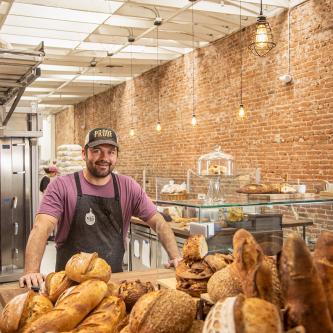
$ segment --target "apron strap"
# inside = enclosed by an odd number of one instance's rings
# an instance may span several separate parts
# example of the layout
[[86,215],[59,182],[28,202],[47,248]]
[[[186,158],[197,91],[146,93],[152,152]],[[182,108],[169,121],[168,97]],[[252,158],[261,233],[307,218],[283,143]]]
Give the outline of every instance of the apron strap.
[[113,181],[114,186],[115,198],[116,201],[119,201],[120,197],[119,194],[119,190],[117,181],[116,177],[114,173],[111,173]]
[[79,177],[79,173],[77,172],[75,172],[74,175],[76,185],[77,191],[77,195],[81,197],[82,195],[82,190]]

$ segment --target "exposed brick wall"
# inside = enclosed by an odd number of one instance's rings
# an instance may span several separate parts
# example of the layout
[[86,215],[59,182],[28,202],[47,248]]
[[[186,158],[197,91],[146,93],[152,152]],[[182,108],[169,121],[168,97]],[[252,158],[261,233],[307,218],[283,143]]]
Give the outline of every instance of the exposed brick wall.
[[75,124],[74,116],[74,112],[75,111],[70,108],[69,108],[57,114],[55,118],[55,145],[56,149],[59,145],[66,144],[70,144],[74,143],[75,139],[74,134],[74,122]]
[[[126,82],[75,107],[75,141],[82,144],[87,128],[103,125],[112,126],[120,134],[121,148],[118,165],[118,171],[132,176],[141,182],[143,168],[147,169],[148,193],[154,193],[154,176],[185,178],[187,168],[195,169],[198,157],[212,150],[215,145],[220,145],[224,151],[233,155],[237,168],[261,167],[263,180],[280,181],[287,177],[290,182],[299,179],[310,187],[324,187],[320,180],[326,179],[333,181],[333,43],[332,19],[333,5],[331,0],[311,0],[291,10],[291,72],[294,83],[286,85],[278,80],[279,75],[287,73],[288,67],[287,51],[288,29],[288,13],[284,12],[277,17],[269,19],[277,46],[264,58],[253,56],[247,48],[254,26],[247,28],[243,33],[243,101],[247,115],[246,119],[238,120],[240,94],[240,39],[237,33],[194,52],[195,76],[195,108],[199,124],[195,129],[191,126],[192,100],[192,53],[160,66],[160,118],[163,131],[158,135],[155,129],[157,117],[157,70],[153,69],[136,78],[133,82]],[[128,135],[132,120],[137,135],[133,138]],[[130,107],[132,94],[134,98],[132,112]]]

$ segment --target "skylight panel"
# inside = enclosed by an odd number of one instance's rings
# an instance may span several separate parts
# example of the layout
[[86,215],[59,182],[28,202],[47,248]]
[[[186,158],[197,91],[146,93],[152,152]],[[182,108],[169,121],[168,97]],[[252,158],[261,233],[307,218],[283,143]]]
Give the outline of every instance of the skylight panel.
[[94,31],[98,26],[98,24],[85,23],[77,22],[72,22],[68,21],[47,19],[31,17],[20,16],[12,15],[8,15],[5,21],[4,25],[36,28],[41,29],[42,26],[43,29],[64,31],[79,32],[90,33]]
[[124,16],[116,15],[112,15],[109,19],[105,21],[105,24],[114,26],[127,27],[140,28],[147,29],[152,27],[153,26],[153,22],[151,21],[146,19],[134,18]]
[[31,28],[12,26],[6,25],[1,28],[1,33],[10,34],[20,35],[45,38],[58,39],[64,39],[76,41],[83,41],[88,35],[88,33],[73,32],[67,31],[55,30],[51,30],[36,28]]
[[1,35],[4,39],[10,43],[16,44],[27,45],[33,45],[37,46],[41,41],[44,41],[45,46],[48,47],[71,48],[69,49],[75,48],[78,44],[80,42],[67,40],[59,39],[55,39],[43,38],[24,36],[19,35],[15,35],[1,34]]
[[109,14],[84,11],[75,10],[63,8],[52,7],[36,5],[21,3],[14,2],[11,8],[10,13],[12,15],[16,15],[34,17],[50,19],[60,19],[66,21],[70,21],[101,24],[110,16]]
[[76,48],[82,50],[102,51],[107,51],[111,52],[120,48],[122,45],[113,44],[101,43],[97,43],[83,42]]
[[74,80],[77,82],[90,82],[99,81],[114,82],[123,81],[127,80],[128,77],[123,77],[97,76],[81,75],[76,79]]
[[70,66],[54,65],[46,64],[42,64],[38,66],[43,70],[48,71],[58,71],[65,72],[63,71],[74,72],[79,72],[83,69],[81,67],[75,66]]

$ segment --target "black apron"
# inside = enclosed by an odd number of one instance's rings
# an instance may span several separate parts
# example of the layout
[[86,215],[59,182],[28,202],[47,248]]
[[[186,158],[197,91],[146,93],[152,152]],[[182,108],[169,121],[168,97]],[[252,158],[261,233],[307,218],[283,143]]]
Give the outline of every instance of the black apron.
[[106,198],[83,194],[80,182],[79,173],[74,173],[77,190],[77,202],[74,215],[66,241],[61,247],[57,248],[56,263],[56,271],[64,270],[67,261],[75,254],[81,252],[89,252],[87,253],[98,252],[99,256],[108,262],[112,269],[112,272],[121,272],[124,253],[125,252],[123,236],[123,222],[118,185],[115,175],[111,172],[114,188],[115,198]]

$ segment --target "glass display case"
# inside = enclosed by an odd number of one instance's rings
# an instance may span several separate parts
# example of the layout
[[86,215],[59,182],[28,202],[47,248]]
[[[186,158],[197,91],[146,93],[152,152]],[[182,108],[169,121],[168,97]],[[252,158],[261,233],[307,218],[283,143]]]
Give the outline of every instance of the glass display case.
[[[253,199],[251,195],[240,194],[227,197],[225,201],[220,203],[206,203],[205,200],[191,199],[175,201],[155,200],[158,211],[162,213],[174,231],[179,249],[181,249],[186,238],[193,233],[203,233],[206,237],[210,252],[217,252],[230,253],[232,249],[232,237],[239,228],[245,228],[252,233],[267,255],[274,255],[280,251],[284,237],[293,230],[298,232],[305,240],[309,247],[313,247],[321,231],[333,228],[333,197],[321,197],[313,194],[311,197],[295,198],[285,196],[280,199],[270,199],[266,197]],[[148,234],[152,235],[153,246],[151,256],[153,260],[149,267],[162,267],[168,258],[155,233],[146,225],[146,239]],[[136,234],[134,226],[131,237],[135,238]]]

